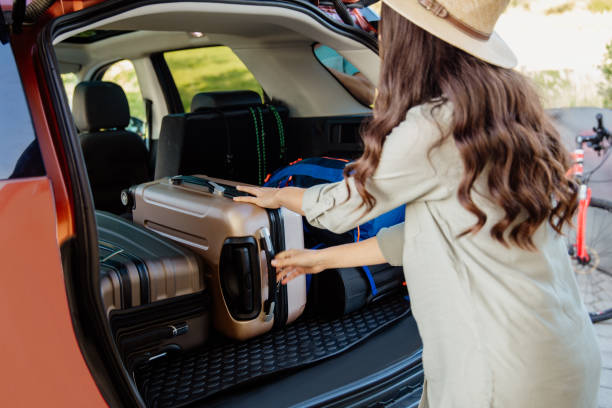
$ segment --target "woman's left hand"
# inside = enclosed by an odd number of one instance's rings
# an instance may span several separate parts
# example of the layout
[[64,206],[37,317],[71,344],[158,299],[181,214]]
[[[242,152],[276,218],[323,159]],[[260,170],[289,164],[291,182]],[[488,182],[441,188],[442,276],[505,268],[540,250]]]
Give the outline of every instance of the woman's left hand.
[[251,194],[251,196],[242,196],[234,197],[234,201],[250,203],[257,205],[264,208],[276,209],[281,206],[278,194],[279,188],[262,187],[244,186],[237,186],[237,190]]
[[324,250],[293,249],[278,253],[271,264],[277,268],[277,281],[281,281],[282,284],[285,284],[302,274],[313,274],[318,273],[326,269],[324,261]]

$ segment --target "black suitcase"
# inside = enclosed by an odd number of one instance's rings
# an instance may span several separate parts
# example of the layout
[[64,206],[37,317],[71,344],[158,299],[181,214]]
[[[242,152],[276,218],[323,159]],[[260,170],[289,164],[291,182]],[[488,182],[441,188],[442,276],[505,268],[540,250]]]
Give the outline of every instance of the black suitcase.
[[308,296],[308,313],[331,318],[335,318],[345,315],[362,308],[368,304],[382,299],[390,295],[396,295],[400,293],[407,295],[404,276],[402,267],[395,267],[388,264],[381,264],[361,267],[342,268],[326,270],[312,277],[309,287]]
[[190,349],[203,344],[208,336],[209,324],[209,299],[205,288],[201,262],[197,256],[187,249],[113,214],[97,211],[96,216],[98,231],[100,266],[100,287],[102,299],[116,342],[127,366],[145,359],[154,358],[172,350]]

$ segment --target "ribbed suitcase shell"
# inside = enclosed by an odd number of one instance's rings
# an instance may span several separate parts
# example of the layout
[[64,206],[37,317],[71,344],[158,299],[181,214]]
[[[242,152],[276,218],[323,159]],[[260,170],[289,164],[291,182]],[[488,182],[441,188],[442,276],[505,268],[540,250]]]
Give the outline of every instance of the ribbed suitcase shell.
[[[134,203],[133,214],[134,222],[188,247],[201,255],[206,265],[205,272],[213,303],[213,321],[217,330],[229,337],[242,340],[267,332],[273,327],[273,320],[266,321],[263,305],[268,296],[268,279],[267,260],[257,238],[256,239],[260,256],[261,308],[260,314],[251,320],[235,320],[229,311],[224,298],[219,273],[221,251],[227,238],[248,237],[258,237],[260,230],[265,227],[272,233],[267,211],[252,204],[235,202],[229,198],[211,193],[205,188],[197,185],[187,184],[173,185],[168,177],[159,180],[139,185],[130,189]],[[306,278],[302,275],[290,282],[287,286],[288,309],[287,314],[287,324],[293,321],[302,314],[306,303]],[[303,229],[300,215],[285,209],[281,209],[285,239],[285,249],[296,248],[303,248]],[[239,183],[197,175],[200,177],[217,183],[234,186]]]
[[[107,314],[114,310],[126,309],[180,296],[201,292],[205,289],[202,268],[198,259],[193,253],[122,218],[106,212],[96,211],[96,218],[100,250],[101,272],[101,293]],[[121,271],[116,267],[112,265],[121,266]]]

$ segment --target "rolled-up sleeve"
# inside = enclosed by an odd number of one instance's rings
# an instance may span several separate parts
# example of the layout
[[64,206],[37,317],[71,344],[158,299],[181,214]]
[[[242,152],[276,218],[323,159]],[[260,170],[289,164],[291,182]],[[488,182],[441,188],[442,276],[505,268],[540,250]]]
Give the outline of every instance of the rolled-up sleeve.
[[302,208],[309,223],[315,227],[324,228],[336,233],[342,233],[401,205],[423,199],[430,199],[449,194],[445,184],[440,182],[440,177],[429,156],[430,149],[440,140],[440,129],[418,111],[410,110],[405,118],[387,137],[382,150],[379,165],[372,177],[366,181],[366,190],[376,198],[376,204],[369,209],[365,206],[352,177],[336,183],[317,185],[306,190],[303,199]]
[[393,266],[401,266],[403,263],[404,230],[404,223],[401,223],[394,226],[386,228],[382,228],[376,235],[378,245],[386,261]]

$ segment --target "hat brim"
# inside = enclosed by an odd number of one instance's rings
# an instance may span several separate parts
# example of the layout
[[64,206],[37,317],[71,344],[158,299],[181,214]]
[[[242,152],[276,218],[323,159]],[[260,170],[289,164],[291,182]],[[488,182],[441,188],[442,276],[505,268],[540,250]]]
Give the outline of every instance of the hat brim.
[[426,31],[446,42],[474,56],[491,64],[505,68],[514,68],[517,64],[517,58],[510,48],[496,32],[493,32],[488,40],[480,40],[470,35],[444,19],[439,17],[424,7],[416,0],[384,0],[382,1],[398,13]]

